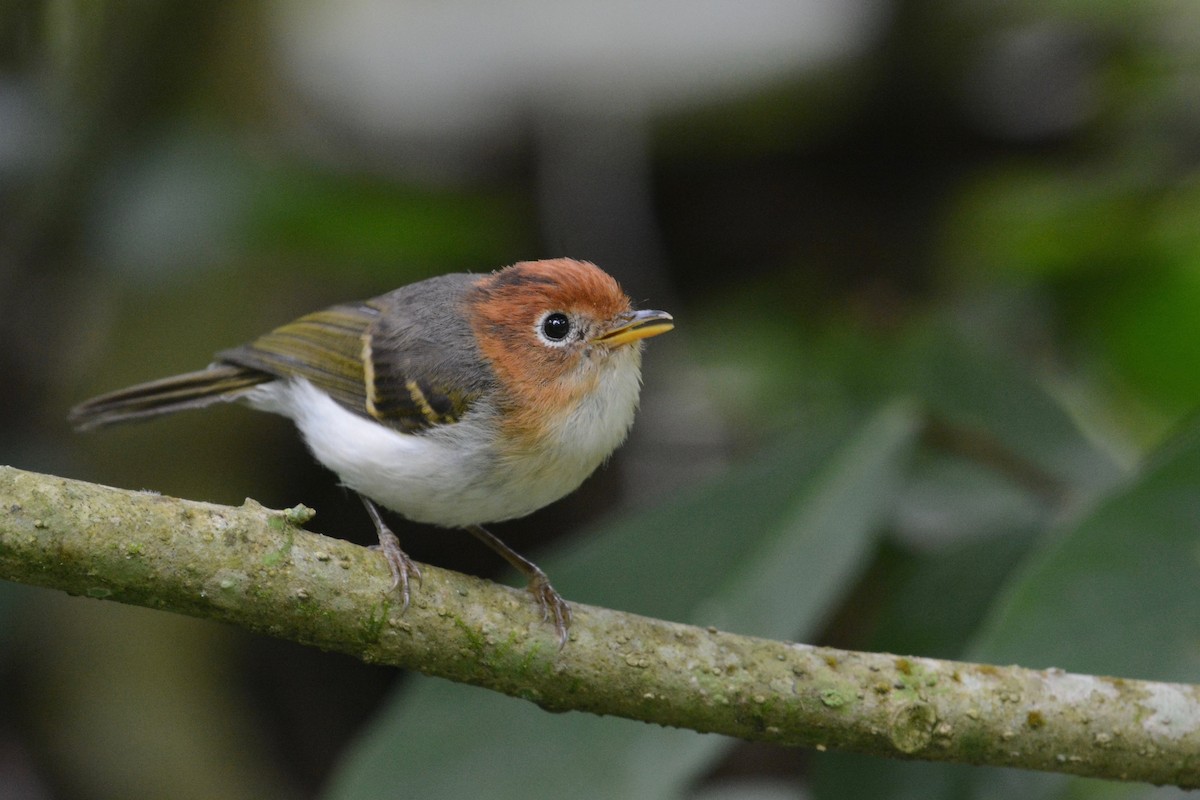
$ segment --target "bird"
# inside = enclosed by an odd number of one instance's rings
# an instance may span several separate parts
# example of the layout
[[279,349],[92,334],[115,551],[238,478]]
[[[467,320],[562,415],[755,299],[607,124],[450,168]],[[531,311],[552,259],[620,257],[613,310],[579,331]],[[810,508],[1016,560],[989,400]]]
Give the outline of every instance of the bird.
[[504,544],[483,525],[526,516],[572,492],[624,442],[633,423],[641,388],[641,351],[645,340],[673,329],[673,315],[661,310],[637,310],[615,279],[591,262],[564,258],[519,262],[488,273],[452,273],[425,279],[364,301],[339,304],[305,315],[241,346],[219,352],[206,368],[121,389],[89,399],[70,410],[68,420],[80,431],[229,402],[291,418],[313,456],[359,497],[370,516],[404,611],[421,573],[379,513],[380,506],[414,522],[468,531],[521,572],[544,620],[552,624],[562,648],[570,637],[571,609],[539,567]]

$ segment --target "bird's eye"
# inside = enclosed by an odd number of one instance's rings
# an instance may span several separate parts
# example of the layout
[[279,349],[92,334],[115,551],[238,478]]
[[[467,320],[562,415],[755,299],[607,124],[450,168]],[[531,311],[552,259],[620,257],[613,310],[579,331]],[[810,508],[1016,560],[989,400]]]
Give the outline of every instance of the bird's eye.
[[564,314],[560,312],[555,312],[546,316],[541,323],[541,331],[544,337],[551,342],[560,342],[567,338],[571,331],[572,325],[568,317]]

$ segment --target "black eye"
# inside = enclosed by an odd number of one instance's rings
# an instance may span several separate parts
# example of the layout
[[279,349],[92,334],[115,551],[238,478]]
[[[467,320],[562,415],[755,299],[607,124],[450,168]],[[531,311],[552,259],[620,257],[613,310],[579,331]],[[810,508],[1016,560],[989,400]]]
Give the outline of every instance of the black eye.
[[542,323],[541,328],[542,333],[548,340],[555,341],[562,341],[567,337],[571,330],[571,323],[569,319],[565,314],[558,312],[554,312],[545,317]]

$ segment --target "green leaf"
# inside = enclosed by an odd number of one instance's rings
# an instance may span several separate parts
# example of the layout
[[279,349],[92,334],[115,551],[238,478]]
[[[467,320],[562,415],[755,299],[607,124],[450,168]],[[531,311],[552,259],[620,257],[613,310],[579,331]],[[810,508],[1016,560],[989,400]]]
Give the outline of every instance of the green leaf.
[[1013,529],[1001,535],[955,541],[934,552],[903,556],[897,553],[884,565],[895,573],[890,582],[895,586],[879,616],[869,647],[872,651],[893,652],[939,658],[961,658],[963,649],[987,613],[997,590],[1029,550],[1037,532],[1029,529]]
[[897,405],[884,410],[845,443],[821,467],[810,475],[775,531],[768,530],[757,548],[741,554],[728,585],[699,603],[689,621],[771,638],[813,635],[865,562],[885,512],[890,512],[906,466],[916,426],[914,413],[907,406]]
[[[1200,424],[1190,428],[1147,462],[1137,475],[1113,489],[1027,561],[995,604],[990,620],[967,654],[973,660],[1038,668],[1054,666],[1075,672],[1194,683],[1200,678],[1200,506]],[[960,770],[946,769],[967,779],[950,786],[938,769],[904,764],[880,765],[885,780],[927,787],[924,797],[959,798],[1021,797],[1036,800],[1087,798],[1156,799],[1181,796],[1179,790],[1070,778],[1066,776],[976,767],[965,777]],[[836,797],[880,796],[842,793]]]
[[[557,564],[547,559],[548,573],[573,597],[610,598],[617,607],[708,624],[716,619],[733,630],[773,636],[810,635],[865,563],[884,516],[893,501],[915,437],[916,417],[906,405],[886,408],[848,436],[844,425],[796,436],[708,489],[602,532]],[[458,798],[486,794],[487,798],[570,797],[664,797],[679,793],[726,744],[726,739],[678,730],[663,730],[628,721],[577,714],[552,716],[527,703],[475,688],[422,678],[395,697],[335,777],[326,797],[340,799],[393,797]]]
[[[958,441],[935,440],[932,451],[918,461],[899,507],[902,542],[911,548],[907,564],[885,563],[883,579],[893,587],[882,604],[876,633],[867,648],[961,659],[984,621],[994,614],[996,592],[1025,571],[1030,552],[1039,551],[1066,504],[1094,501],[1121,484],[1122,471],[1108,454],[1085,436],[1052,394],[1027,371],[985,347],[930,330],[913,342],[913,388],[940,419],[955,427]],[[846,753],[826,753],[814,758],[812,771],[814,796],[839,800],[894,798],[1021,798],[1025,800],[1056,797],[1072,783],[1066,777],[1004,769],[891,761]],[[974,652],[973,656],[1002,663],[1026,663],[1022,657]],[[1055,613],[1053,608],[1042,608],[1034,614]]]
[[1046,385],[1021,364],[934,326],[911,343],[916,350],[912,389],[939,417],[954,427],[954,434],[967,437],[967,441],[950,442],[993,467],[1001,469],[1035,491],[1051,495],[1066,492],[1090,494],[1108,488],[1123,476],[1117,462],[1081,432],[1079,426]]
[[1030,667],[1059,667],[1067,670],[1153,680],[1195,682],[1200,676],[1200,479],[1200,425],[1194,425],[1148,461],[1138,476],[1111,492],[1027,564],[997,605],[992,619],[971,650],[974,657],[1000,663],[1018,663]]

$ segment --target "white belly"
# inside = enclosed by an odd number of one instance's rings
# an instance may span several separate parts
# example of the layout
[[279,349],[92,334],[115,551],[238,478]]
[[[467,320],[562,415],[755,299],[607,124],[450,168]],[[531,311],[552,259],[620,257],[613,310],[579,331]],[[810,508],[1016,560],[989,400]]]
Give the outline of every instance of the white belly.
[[638,377],[635,369],[631,382],[620,380],[553,426],[559,436],[549,446],[518,454],[500,452],[491,441],[490,409],[473,409],[460,420],[416,435],[399,432],[346,410],[306,380],[275,381],[252,389],[243,399],[255,408],[292,417],[316,459],[336,473],[345,485],[381,505],[415,521],[451,527],[492,522],[523,516],[572,492],[625,438],[637,403]]

